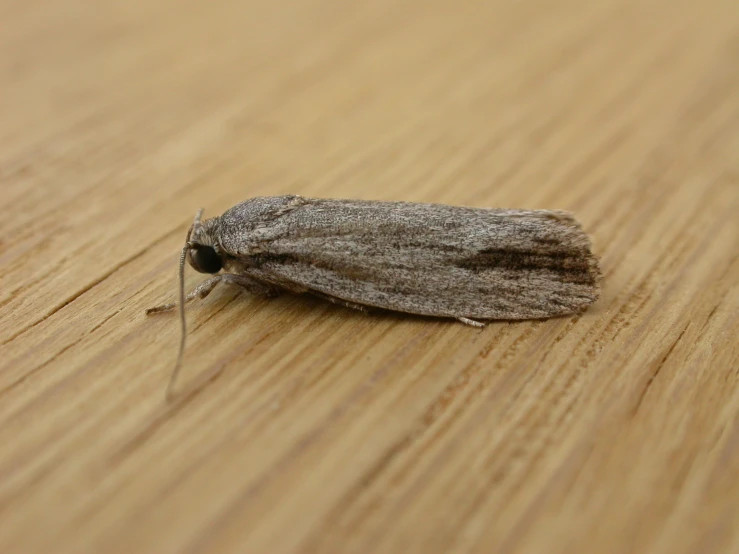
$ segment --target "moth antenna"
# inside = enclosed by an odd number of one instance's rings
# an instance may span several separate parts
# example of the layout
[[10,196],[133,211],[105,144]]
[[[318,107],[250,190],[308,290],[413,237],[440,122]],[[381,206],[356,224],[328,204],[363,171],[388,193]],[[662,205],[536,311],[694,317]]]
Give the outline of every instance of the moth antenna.
[[201,225],[201,220],[203,212],[203,208],[200,208],[196,213],[193,224],[192,229],[193,230],[199,228]]
[[[193,224],[187,234],[186,242],[182,249],[180,258],[179,269],[179,300],[178,304],[181,329],[181,334],[179,348],[177,357],[166,391],[166,397],[169,401],[173,396],[173,392],[182,363],[185,348],[187,331],[184,304],[185,306],[185,289],[184,278],[186,257],[189,249],[192,247],[190,239],[194,226]],[[199,222],[197,216],[195,221]],[[199,213],[203,213],[201,209]]]

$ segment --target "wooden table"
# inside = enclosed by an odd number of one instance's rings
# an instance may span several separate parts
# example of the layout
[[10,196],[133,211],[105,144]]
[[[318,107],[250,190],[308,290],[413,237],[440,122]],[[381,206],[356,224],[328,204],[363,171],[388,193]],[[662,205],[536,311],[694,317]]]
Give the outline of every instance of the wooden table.
[[[574,553],[739,553],[739,4],[734,0],[509,1],[331,0],[244,1],[132,0],[127,2],[6,0],[0,3],[0,184],[3,210],[0,225],[0,553],[20,553]],[[268,302],[225,287],[189,309],[190,335],[178,401],[165,403],[164,393],[179,339],[176,316],[145,317],[144,308],[174,299],[178,251],[197,207],[213,215],[250,196],[283,194],[573,210],[593,237],[605,274],[602,300],[581,317],[491,325],[481,331],[452,322],[381,314],[367,315],[307,298],[286,296]],[[190,271],[188,287],[203,278]]]

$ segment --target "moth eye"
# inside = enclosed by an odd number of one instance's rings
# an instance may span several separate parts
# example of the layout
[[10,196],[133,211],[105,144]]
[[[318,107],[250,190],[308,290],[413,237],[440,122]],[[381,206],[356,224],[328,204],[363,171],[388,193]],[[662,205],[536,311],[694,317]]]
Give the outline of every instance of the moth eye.
[[191,264],[196,271],[203,273],[218,273],[223,267],[222,261],[220,257],[212,246],[202,245],[197,245],[190,250]]

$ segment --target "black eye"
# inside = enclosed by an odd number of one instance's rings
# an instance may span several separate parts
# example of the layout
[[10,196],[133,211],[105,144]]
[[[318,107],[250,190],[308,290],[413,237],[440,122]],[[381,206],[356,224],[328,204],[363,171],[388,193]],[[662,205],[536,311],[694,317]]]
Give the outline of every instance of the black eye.
[[218,273],[223,267],[221,258],[216,252],[213,247],[205,245],[197,245],[190,250],[190,254],[193,268],[202,273]]

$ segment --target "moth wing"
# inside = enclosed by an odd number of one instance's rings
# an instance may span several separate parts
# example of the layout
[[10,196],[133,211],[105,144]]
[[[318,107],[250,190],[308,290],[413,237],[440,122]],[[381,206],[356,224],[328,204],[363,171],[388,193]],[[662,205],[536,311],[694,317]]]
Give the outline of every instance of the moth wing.
[[429,204],[319,200],[281,215],[278,231],[261,244],[257,273],[297,289],[303,288],[344,302],[422,315],[484,319],[520,319],[541,318],[581,312],[598,298],[599,263],[592,253],[589,239],[571,216],[563,212],[463,208]]

